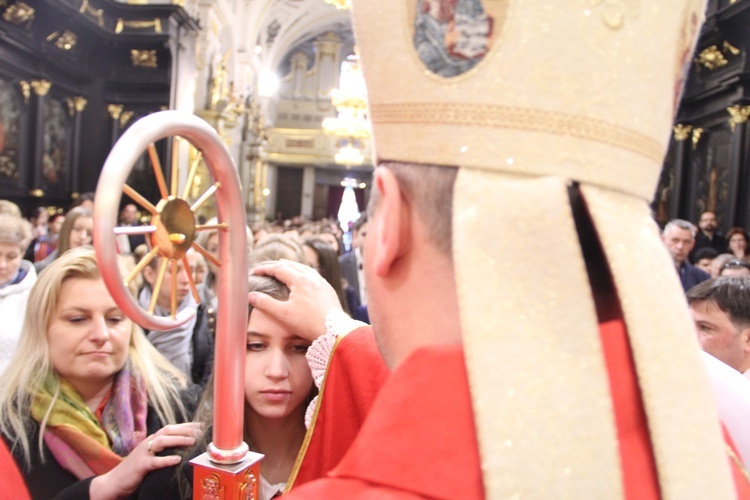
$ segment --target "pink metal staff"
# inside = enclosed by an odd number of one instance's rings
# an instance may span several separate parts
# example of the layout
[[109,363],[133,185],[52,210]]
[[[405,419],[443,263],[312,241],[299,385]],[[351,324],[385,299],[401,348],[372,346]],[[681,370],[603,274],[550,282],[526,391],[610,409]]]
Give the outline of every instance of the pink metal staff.
[[[222,491],[225,498],[257,498],[258,454],[248,453],[248,445],[243,442],[244,388],[244,365],[247,318],[247,248],[245,211],[238,174],[230,155],[217,133],[203,120],[191,114],[175,111],[163,111],[148,116],[134,123],[114,146],[103,167],[96,192],[94,218],[94,244],[103,279],[111,294],[125,314],[148,330],[172,329],[188,321],[195,313],[184,310],[177,315],[176,290],[172,291],[172,317],[157,317],[153,315],[155,300],[151,304],[149,312],[142,310],[125,286],[156,256],[163,257],[153,295],[155,299],[168,264],[176,275],[177,260],[183,260],[188,270],[185,254],[191,246],[221,267],[218,278],[218,304],[215,359],[213,440],[207,450],[207,460],[195,460],[209,469],[196,468],[195,498],[203,498],[202,488],[212,491]],[[166,183],[153,142],[172,136],[183,137],[199,150],[215,182],[192,206],[186,200],[199,160],[191,165],[183,196],[179,194],[177,163],[173,163],[170,189]],[[117,264],[116,234],[146,233],[151,249],[127,278],[120,277]],[[154,205],[126,184],[131,169],[148,149],[162,199]],[[152,225],[133,228],[116,228],[118,209],[123,191],[152,215]],[[194,242],[197,231],[219,229],[220,256],[218,260]],[[212,226],[196,225],[195,211],[215,193],[219,224]],[[188,273],[193,294],[198,299],[192,276]]]

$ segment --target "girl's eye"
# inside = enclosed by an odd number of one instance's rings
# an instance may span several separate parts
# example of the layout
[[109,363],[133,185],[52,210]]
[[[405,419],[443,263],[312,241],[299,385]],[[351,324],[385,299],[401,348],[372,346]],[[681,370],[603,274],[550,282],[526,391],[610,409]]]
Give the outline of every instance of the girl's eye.
[[86,319],[85,317],[77,316],[75,317],[69,317],[67,321],[74,324],[78,324],[83,323]]
[[116,316],[107,318],[108,323],[116,325],[124,321],[124,318],[119,316]]
[[293,353],[300,354],[304,354],[308,351],[309,345],[303,344],[301,345],[294,345],[290,346],[290,348]]
[[247,345],[247,350],[250,351],[260,351],[264,349],[265,348],[265,344],[258,342],[248,342]]

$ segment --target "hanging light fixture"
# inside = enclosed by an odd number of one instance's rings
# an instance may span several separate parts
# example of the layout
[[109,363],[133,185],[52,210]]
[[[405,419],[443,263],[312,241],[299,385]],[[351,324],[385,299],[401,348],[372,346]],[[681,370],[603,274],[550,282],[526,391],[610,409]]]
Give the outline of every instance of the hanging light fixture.
[[351,4],[350,0],[324,0],[325,3],[335,6],[337,9],[342,10],[347,10],[351,8]]
[[335,156],[336,163],[348,166],[360,165],[365,161],[359,146],[362,142],[370,137],[370,123],[367,116],[366,89],[359,63],[358,55],[354,54],[349,56],[342,65],[339,87],[331,92],[331,101],[337,111],[337,116],[327,118],[322,122],[322,127],[327,134],[334,135],[343,139],[343,145]]

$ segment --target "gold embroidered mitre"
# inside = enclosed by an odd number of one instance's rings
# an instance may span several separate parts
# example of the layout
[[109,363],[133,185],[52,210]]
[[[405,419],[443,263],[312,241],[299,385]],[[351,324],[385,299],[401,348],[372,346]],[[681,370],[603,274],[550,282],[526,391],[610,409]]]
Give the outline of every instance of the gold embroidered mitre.
[[682,290],[647,205],[655,190],[686,67],[703,17],[703,1],[573,0],[562,2],[535,0],[353,0],[355,32],[368,92],[375,148],[379,160],[460,166],[454,193],[453,249],[463,333],[486,491],[489,498],[620,498],[624,491],[613,410],[593,298],[566,188],[578,182],[606,258],[622,308],[645,408],[663,498],[728,498],[734,494],[717,418]]

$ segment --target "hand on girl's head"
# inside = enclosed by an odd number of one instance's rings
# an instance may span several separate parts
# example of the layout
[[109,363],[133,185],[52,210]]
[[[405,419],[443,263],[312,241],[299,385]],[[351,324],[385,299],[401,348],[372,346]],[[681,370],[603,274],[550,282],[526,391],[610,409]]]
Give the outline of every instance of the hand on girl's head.
[[312,341],[325,333],[325,317],[332,310],[342,310],[338,296],[330,284],[313,269],[306,265],[285,260],[264,263],[253,269],[253,274],[259,275],[270,276],[287,285],[290,291],[289,299],[285,301],[275,300],[265,294],[257,292],[251,292],[248,296],[249,304],[267,314],[301,337]]

